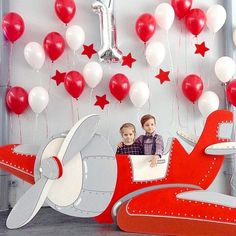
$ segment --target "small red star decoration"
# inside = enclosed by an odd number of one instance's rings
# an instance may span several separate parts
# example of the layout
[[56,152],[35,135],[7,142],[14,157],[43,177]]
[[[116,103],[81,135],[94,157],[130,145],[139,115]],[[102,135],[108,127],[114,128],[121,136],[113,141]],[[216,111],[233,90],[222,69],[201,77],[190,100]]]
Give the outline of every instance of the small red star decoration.
[[161,69],[160,68],[159,74],[155,76],[158,80],[159,79],[161,84],[162,84],[166,81],[170,81],[169,75],[170,71],[164,71]]
[[64,83],[64,79],[66,74],[66,72],[62,72],[62,74],[60,71],[56,70],[56,74],[52,77],[51,78],[51,79],[56,81],[57,86],[61,84],[62,83]]
[[122,66],[126,66],[125,65],[131,68],[132,68],[132,64],[136,61],[136,59],[132,57],[131,53],[130,52],[127,56],[123,56],[122,61],[123,59]]
[[201,54],[202,57],[204,57],[206,52],[210,49],[205,46],[205,42],[204,41],[200,44],[195,44],[196,49],[195,54]]
[[89,59],[93,56],[92,55],[97,53],[97,51],[95,51],[93,47],[95,46],[92,44],[88,45],[90,46],[84,45],[83,44],[84,51],[83,49],[82,55],[87,55]]
[[109,104],[109,102],[106,98],[106,95],[101,96],[97,96],[96,94],[96,98],[97,100],[94,105],[96,106],[100,106],[102,110],[103,108],[104,110],[105,105]]

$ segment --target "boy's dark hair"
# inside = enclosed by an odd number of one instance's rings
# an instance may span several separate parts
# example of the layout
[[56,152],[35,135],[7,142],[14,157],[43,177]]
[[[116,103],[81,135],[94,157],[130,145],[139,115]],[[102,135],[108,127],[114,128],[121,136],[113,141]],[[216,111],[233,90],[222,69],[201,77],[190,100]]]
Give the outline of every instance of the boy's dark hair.
[[149,114],[147,114],[143,116],[142,117],[140,121],[142,126],[142,128],[146,121],[148,121],[149,119],[153,119],[156,125],[156,121],[155,117]]

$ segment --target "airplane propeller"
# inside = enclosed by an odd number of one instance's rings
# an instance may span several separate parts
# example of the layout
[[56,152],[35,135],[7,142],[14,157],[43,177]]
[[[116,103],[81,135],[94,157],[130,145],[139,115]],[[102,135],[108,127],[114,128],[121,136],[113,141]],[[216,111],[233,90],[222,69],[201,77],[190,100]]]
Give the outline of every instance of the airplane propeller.
[[21,197],[12,210],[8,216],[6,224],[9,229],[14,229],[19,228],[23,226],[33,219],[44,203],[47,197],[53,183],[63,175],[63,168],[68,162],[72,160],[76,153],[80,151],[86,146],[93,136],[95,134],[99,120],[99,115],[90,115],[80,120],[74,125],[65,138],[58,153],[57,157],[50,157],[42,160],[41,165],[39,170],[41,173],[41,178]]

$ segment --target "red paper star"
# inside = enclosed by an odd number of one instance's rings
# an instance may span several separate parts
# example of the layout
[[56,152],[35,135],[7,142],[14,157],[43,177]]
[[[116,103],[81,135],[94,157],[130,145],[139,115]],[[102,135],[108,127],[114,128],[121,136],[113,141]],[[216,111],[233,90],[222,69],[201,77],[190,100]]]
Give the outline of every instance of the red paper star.
[[132,68],[132,62],[133,64],[136,60],[136,59],[132,57],[131,53],[130,52],[127,56],[123,56],[122,60],[123,58],[122,66],[126,66],[125,65],[131,68]]
[[101,96],[97,96],[96,94],[96,98],[97,100],[94,105],[96,106],[100,106],[102,110],[103,108],[104,110],[105,105],[109,104],[109,102],[106,98],[106,95]]
[[97,51],[95,51],[93,47],[94,47],[93,44],[88,45],[90,46],[84,45],[83,44],[84,51],[83,49],[82,55],[87,55],[89,59],[93,56],[92,55],[97,53]]
[[166,81],[170,81],[169,75],[170,71],[164,71],[161,69],[160,68],[159,74],[155,76],[158,80],[159,79],[161,84],[162,84]]
[[62,72],[62,74],[60,71],[56,70],[56,74],[52,77],[51,78],[51,79],[56,81],[57,86],[61,84],[59,83],[64,83],[64,79],[66,74],[66,72]]
[[206,52],[210,49],[205,46],[205,42],[204,41],[200,44],[195,44],[196,49],[195,54],[200,54],[204,57]]

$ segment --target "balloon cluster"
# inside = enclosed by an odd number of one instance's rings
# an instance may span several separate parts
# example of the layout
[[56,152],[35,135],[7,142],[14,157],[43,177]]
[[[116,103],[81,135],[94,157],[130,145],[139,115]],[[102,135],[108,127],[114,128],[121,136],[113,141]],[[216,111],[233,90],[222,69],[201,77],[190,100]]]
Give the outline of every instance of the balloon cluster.
[[236,80],[229,81],[233,78],[236,68],[236,66],[234,61],[232,58],[224,56],[218,59],[215,64],[215,73],[217,77],[226,87],[226,95],[229,102],[234,106],[236,106],[236,92],[235,94],[236,88]]
[[207,91],[203,92],[204,87],[202,79],[197,75],[195,74],[191,74],[184,78],[184,79],[182,83],[182,89],[183,93],[187,99],[193,103],[197,102],[198,100],[198,106],[199,110],[202,115],[202,116],[206,118],[210,113],[218,109],[219,105],[219,100],[218,95],[211,91]]
[[129,79],[123,74],[119,73],[111,77],[109,84],[109,88],[112,95],[120,102],[122,102],[129,94],[130,99],[132,103],[135,107],[140,108],[148,101],[150,93],[149,89],[146,83],[141,81],[138,81],[134,82],[130,87],[130,84]]
[[40,86],[34,88],[30,90],[29,95],[26,90],[21,87],[16,86],[9,89],[6,95],[6,102],[8,109],[18,115],[20,115],[24,113],[28,107],[29,106],[30,106],[34,113],[38,115],[39,114],[46,108],[49,102],[49,97],[48,93],[46,89]]

